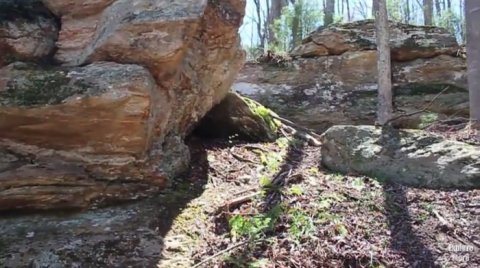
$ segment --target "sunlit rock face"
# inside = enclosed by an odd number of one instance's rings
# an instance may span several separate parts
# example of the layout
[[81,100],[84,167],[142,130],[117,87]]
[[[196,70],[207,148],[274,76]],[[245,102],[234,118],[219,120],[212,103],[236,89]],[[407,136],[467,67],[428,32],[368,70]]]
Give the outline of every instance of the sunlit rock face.
[[340,126],[331,127],[322,137],[322,164],[333,171],[351,174],[352,173],[362,174],[374,178],[415,187],[424,187],[436,189],[452,188],[457,189],[478,189],[480,185],[480,154],[478,147],[464,143],[449,140],[417,130],[398,130],[391,128],[382,128],[371,126]]
[[[203,116],[226,96],[244,60],[244,54],[239,45],[238,29],[244,16],[245,2],[237,0],[181,0],[92,0],[86,1],[54,0],[32,1],[32,5],[21,5],[12,1],[0,0],[0,4],[26,13],[9,15],[5,24],[0,10],[0,30],[11,31],[14,24],[23,19],[22,14],[29,14],[27,27],[20,28],[34,33],[20,43],[38,48],[34,50],[9,46],[5,61],[2,53],[0,76],[0,210],[21,209],[85,208],[91,205],[139,198],[162,189],[170,179],[188,168],[189,152],[183,140]],[[10,42],[9,35],[0,35],[0,49]],[[39,7],[45,12],[32,12]]]
[[[248,64],[242,70],[233,87],[238,92],[256,100],[286,117],[318,131],[324,131],[334,124],[373,124],[376,116],[377,94],[377,58],[373,24],[370,20],[348,24],[341,24],[321,29],[313,33],[298,47],[292,51],[292,62],[279,66],[274,63]],[[468,116],[468,93],[466,81],[466,60],[457,56],[458,46],[453,35],[440,28],[415,26],[400,24],[392,24],[392,67],[395,99],[394,103],[396,115],[411,113],[420,110],[429,105],[428,113],[403,118],[394,122],[401,127],[416,128],[427,126],[431,120],[446,118],[452,116]]]

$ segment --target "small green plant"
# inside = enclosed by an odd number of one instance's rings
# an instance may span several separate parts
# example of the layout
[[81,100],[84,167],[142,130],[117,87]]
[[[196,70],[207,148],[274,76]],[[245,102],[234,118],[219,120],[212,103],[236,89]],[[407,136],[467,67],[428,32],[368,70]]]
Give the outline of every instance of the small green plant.
[[264,236],[268,232],[273,230],[275,225],[279,218],[283,210],[281,206],[276,206],[267,213],[262,213],[254,216],[248,217],[240,215],[236,215],[229,220],[230,233],[233,238],[244,237],[251,239],[258,239]]
[[308,171],[308,173],[312,175],[313,176],[318,176],[320,173],[319,169],[317,168],[319,167],[311,167]]
[[292,209],[288,212],[290,223],[290,227],[287,232],[296,240],[297,240],[306,235],[312,234],[315,230],[315,226],[314,223],[313,218],[301,209]]
[[265,175],[262,175],[259,180],[259,183],[262,188],[270,188],[272,186],[272,182],[271,178]]
[[428,113],[420,116],[420,121],[421,121],[418,127],[421,129],[427,128],[429,126],[435,122],[439,120],[439,118],[438,114],[434,113]]
[[348,231],[346,227],[343,223],[336,223],[335,228],[336,231],[339,236],[343,238],[347,236],[348,235]]
[[361,191],[365,188],[365,184],[362,178],[357,178],[353,180],[351,184],[352,188],[357,189],[355,190]]
[[289,139],[285,137],[282,137],[276,140],[276,142],[277,146],[281,149],[283,150],[284,149],[288,148],[289,144]]
[[273,152],[271,152],[266,154],[262,153],[260,155],[260,159],[261,163],[266,167],[268,173],[275,173],[279,171],[281,162],[282,161],[282,157],[279,153]]
[[302,188],[298,185],[294,185],[292,186],[291,186],[289,190],[289,194],[296,196],[300,196],[304,193]]

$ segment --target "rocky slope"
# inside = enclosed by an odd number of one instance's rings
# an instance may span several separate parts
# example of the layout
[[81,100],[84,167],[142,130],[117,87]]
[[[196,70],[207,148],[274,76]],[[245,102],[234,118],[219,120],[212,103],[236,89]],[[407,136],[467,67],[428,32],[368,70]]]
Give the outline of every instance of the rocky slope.
[[83,208],[93,204],[141,197],[164,187],[170,178],[186,170],[189,160],[189,152],[183,141],[185,137],[208,111],[225,97],[244,61],[244,53],[240,49],[238,31],[244,15],[245,1],[231,0],[172,1],[162,0],[96,0],[87,2],[66,0],[36,0],[22,1],[0,0],[0,48],[3,52],[0,61],[0,210],[25,209]]
[[[319,131],[324,131],[329,127],[336,124],[372,124],[375,120],[377,89],[377,71],[374,26],[373,21],[361,21],[353,23],[336,25],[319,29],[304,40],[302,44],[291,52],[293,59],[289,62],[280,65],[274,62],[258,64],[247,64],[240,74],[234,86],[235,90],[258,101],[282,115],[288,118]],[[466,60],[456,56],[459,47],[454,36],[441,28],[395,24],[391,24],[391,35],[395,111],[397,115],[411,113],[422,109],[435,100],[429,107],[429,113],[401,119],[396,122],[399,126],[412,128],[423,127],[433,119],[443,119],[450,116],[468,116],[468,92],[466,88]]]

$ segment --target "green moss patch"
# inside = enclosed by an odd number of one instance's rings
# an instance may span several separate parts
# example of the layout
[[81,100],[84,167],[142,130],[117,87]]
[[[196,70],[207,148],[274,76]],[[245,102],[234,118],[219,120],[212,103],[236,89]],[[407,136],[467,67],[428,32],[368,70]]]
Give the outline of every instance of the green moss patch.
[[66,99],[75,95],[85,95],[83,94],[95,95],[100,91],[81,81],[73,81],[67,76],[67,72],[60,70],[21,70],[8,84],[5,91],[0,91],[0,105],[5,106],[26,106],[49,105],[56,105],[61,103]]

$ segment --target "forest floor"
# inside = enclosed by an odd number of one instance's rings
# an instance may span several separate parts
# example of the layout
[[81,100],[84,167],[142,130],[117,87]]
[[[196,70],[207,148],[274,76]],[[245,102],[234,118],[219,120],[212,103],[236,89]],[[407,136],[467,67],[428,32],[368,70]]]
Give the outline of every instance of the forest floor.
[[207,182],[201,195],[189,203],[173,223],[166,237],[166,242],[160,267],[219,267],[480,267],[480,190],[464,191],[447,191],[410,188],[394,184],[379,182],[363,176],[347,176],[331,173],[321,167],[320,147],[311,147],[298,140],[281,138],[276,143],[250,144],[233,141],[211,141],[193,142],[193,169],[187,177],[194,181],[203,177]]
[[[284,137],[272,143],[251,144],[233,140],[201,140],[193,137],[189,139],[192,155],[192,168],[189,173],[173,181],[171,186],[160,194],[149,199],[76,213],[40,213],[33,215],[1,215],[0,220],[0,267],[158,267],[163,268],[186,267],[404,267],[480,267],[480,190],[464,191],[447,191],[409,188],[394,184],[384,183],[365,177],[332,173],[321,168],[321,147],[311,147],[301,141]],[[469,137],[449,132],[452,137]]]

